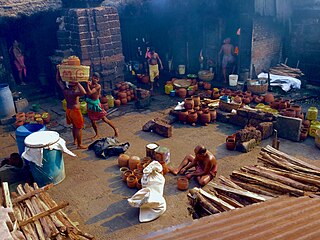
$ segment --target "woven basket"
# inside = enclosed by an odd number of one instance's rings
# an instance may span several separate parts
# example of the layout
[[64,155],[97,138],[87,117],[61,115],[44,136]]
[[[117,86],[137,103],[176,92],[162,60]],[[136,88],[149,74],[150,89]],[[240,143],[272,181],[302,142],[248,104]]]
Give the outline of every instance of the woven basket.
[[198,76],[200,80],[205,81],[209,81],[213,80],[214,76],[214,73],[211,72],[207,70],[202,70],[198,72]]
[[219,105],[219,109],[221,109],[221,110],[226,112],[230,112],[234,109],[236,110],[240,108],[241,104],[239,103],[228,103],[224,101],[221,101],[220,99]]
[[255,94],[263,94],[267,92],[268,88],[268,84],[267,82],[263,84],[257,84],[258,81],[256,80],[248,80],[247,83],[248,83],[247,86],[247,90],[250,91]]

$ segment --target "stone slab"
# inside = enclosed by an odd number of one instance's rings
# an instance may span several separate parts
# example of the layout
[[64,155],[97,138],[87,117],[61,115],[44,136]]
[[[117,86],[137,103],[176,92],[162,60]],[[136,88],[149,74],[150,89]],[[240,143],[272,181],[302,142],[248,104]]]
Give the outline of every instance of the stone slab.
[[277,120],[275,126],[274,125],[275,128],[278,132],[278,137],[298,142],[300,139],[300,133],[302,120],[299,118],[294,118],[280,115],[280,116],[277,117]]

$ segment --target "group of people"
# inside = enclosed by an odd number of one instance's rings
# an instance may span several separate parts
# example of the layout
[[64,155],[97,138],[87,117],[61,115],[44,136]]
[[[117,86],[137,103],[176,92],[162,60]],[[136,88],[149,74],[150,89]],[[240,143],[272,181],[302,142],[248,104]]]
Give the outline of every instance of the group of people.
[[66,100],[67,105],[66,114],[66,118],[67,124],[72,124],[73,143],[80,149],[85,149],[88,147],[82,144],[82,130],[84,126],[84,119],[80,109],[80,102],[79,98],[87,94],[86,103],[87,101],[88,116],[90,120],[95,133],[92,139],[98,138],[99,134],[97,124],[97,120],[102,120],[111,127],[114,131],[114,136],[118,138],[119,130],[115,126],[113,122],[106,117],[107,113],[102,106],[99,99],[101,92],[100,77],[99,73],[94,72],[91,81],[87,81],[86,89],[78,82],[69,82],[67,87],[62,81],[60,75],[58,70],[56,74],[56,79],[57,83],[61,89]]

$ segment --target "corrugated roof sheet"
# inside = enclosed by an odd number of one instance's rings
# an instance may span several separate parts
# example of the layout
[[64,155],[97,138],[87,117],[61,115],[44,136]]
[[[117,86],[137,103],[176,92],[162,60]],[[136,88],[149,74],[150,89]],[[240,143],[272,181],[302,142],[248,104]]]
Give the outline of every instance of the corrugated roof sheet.
[[252,240],[257,239],[261,240],[266,239],[320,239],[320,198],[311,198],[306,196],[297,198],[293,197],[283,197],[277,198],[261,203],[254,204],[246,207],[237,209],[219,214],[213,215],[196,220],[191,223],[175,226],[149,234],[143,239],[168,239],[172,240],[187,239],[225,239],[236,240],[241,239]]

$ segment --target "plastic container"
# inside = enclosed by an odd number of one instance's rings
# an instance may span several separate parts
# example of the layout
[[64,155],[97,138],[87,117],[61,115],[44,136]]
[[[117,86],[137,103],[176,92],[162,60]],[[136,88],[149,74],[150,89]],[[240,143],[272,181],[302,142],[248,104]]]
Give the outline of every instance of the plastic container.
[[316,132],[319,128],[320,130],[320,122],[318,121],[312,121],[311,124],[309,131],[309,135],[312,137],[315,137],[316,136]]
[[170,92],[170,96],[173,97],[175,96],[176,91],[175,90],[171,90]]
[[16,142],[18,147],[18,151],[20,155],[24,152],[25,148],[24,139],[32,133],[40,131],[45,131],[46,129],[46,127],[44,125],[40,124],[27,124],[22,126],[21,126],[16,129]]
[[43,152],[42,165],[41,167],[37,165],[33,162],[28,161],[30,168],[34,181],[38,183],[39,187],[42,187],[50,183],[57,184],[64,180],[65,176],[65,172],[64,161],[62,151],[53,149],[49,150],[50,146],[59,141],[60,137],[58,133],[53,131],[43,131],[41,132],[37,132],[29,135],[25,140],[25,145],[29,147],[36,148],[43,148]]
[[108,107],[110,108],[114,107],[114,97],[112,95],[108,95],[106,96],[108,100]]
[[64,100],[61,101],[63,110],[66,111],[67,107],[67,103],[65,98]]
[[232,86],[237,86],[238,79],[238,75],[234,74],[230,75],[229,76],[229,85]]
[[165,87],[165,92],[168,96],[170,94],[173,89],[173,85],[171,84],[166,84]]
[[80,102],[80,109],[82,114],[87,114],[87,103],[85,101],[81,101],[83,102]]
[[306,117],[306,119],[313,121],[313,120],[317,120],[318,113],[318,109],[315,107],[310,107],[308,110]]
[[178,65],[178,71],[180,75],[184,75],[185,73],[185,65]]
[[5,84],[0,84],[0,110],[1,108],[0,115],[0,119],[12,117],[16,113],[13,99],[11,89],[10,91],[9,85]]

